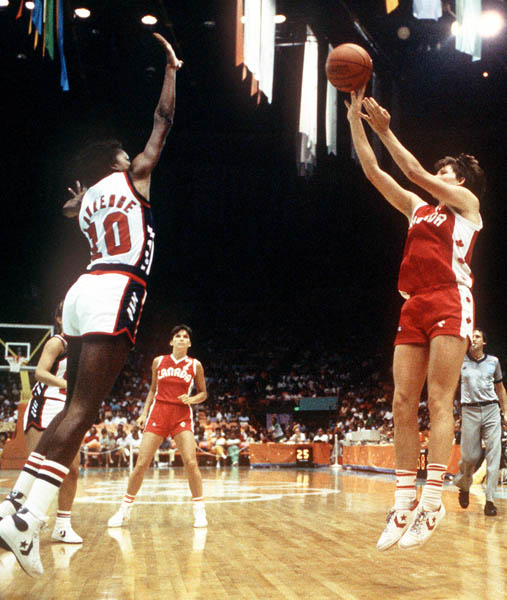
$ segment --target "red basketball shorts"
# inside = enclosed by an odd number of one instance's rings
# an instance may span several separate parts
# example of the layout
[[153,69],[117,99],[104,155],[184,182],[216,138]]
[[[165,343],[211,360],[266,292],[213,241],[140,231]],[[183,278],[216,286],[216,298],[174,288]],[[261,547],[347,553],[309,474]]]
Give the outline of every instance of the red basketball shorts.
[[161,401],[155,400],[147,421],[144,431],[153,433],[165,438],[170,435],[173,439],[178,434],[184,431],[188,430],[193,432],[193,416],[191,407],[187,405],[181,404],[182,405]]
[[411,296],[402,306],[397,335],[394,344],[426,344],[436,336],[445,335],[471,339],[474,325],[474,304],[472,294],[468,287],[460,285],[452,285],[434,290],[425,291]]

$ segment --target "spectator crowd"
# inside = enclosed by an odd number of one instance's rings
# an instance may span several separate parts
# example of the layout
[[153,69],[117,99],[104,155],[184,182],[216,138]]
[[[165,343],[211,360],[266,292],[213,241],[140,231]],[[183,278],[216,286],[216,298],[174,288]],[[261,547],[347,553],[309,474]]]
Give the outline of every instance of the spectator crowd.
[[[238,330],[230,330],[226,337],[234,340],[234,345],[223,346],[224,335],[215,334],[199,346],[197,354],[205,369],[208,397],[204,404],[194,407],[194,430],[199,451],[212,456],[219,465],[227,461],[237,465],[242,452],[246,452],[250,443],[271,441],[285,443],[308,441],[334,442],[334,435],[346,442],[350,433],[363,430],[379,430],[381,442],[391,442],[393,433],[392,395],[393,389],[391,369],[392,349],[367,351],[360,339],[350,338],[337,349],[330,349],[317,339],[303,346],[284,331],[261,333],[254,339]],[[128,464],[131,452],[136,453],[143,435],[135,421],[141,412],[150,387],[152,357],[135,349],[107,399],[102,406],[95,425],[84,439],[82,449],[82,465],[120,466]],[[0,425],[0,452],[17,419],[17,405],[19,398],[19,375],[4,372],[0,379]],[[300,400],[313,397],[338,398],[337,409],[318,414],[298,412]],[[419,425],[422,440],[428,436],[429,420],[426,397],[423,391],[419,412]],[[161,446],[161,454],[171,462],[175,456],[175,441],[167,438]],[[459,409],[456,401],[456,420],[459,425]]]

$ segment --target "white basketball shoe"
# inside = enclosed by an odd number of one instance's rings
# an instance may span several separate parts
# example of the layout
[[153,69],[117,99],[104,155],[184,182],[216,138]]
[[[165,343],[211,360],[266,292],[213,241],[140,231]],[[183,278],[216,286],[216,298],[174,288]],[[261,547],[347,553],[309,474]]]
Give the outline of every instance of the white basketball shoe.
[[377,543],[377,550],[382,551],[387,550],[399,541],[411,523],[415,515],[415,511],[417,507],[418,501],[415,500],[409,509],[398,509],[392,508],[389,512],[386,519],[386,526]]
[[193,509],[194,521],[193,526],[196,528],[203,528],[208,526],[208,522],[206,516],[206,512],[204,502],[200,501],[193,503]]
[[126,506],[122,504],[118,510],[108,521],[108,527],[121,527],[125,525],[129,522],[132,508],[132,506]]
[[421,546],[429,539],[437,525],[442,520],[446,513],[444,505],[442,503],[438,510],[432,511],[426,510],[420,505],[417,510],[413,521],[398,543],[399,549],[409,549]]
[[5,549],[13,553],[22,569],[31,577],[36,577],[43,574],[43,567],[40,559],[39,550],[39,539],[40,531],[45,522],[32,514],[25,508],[21,508],[18,512],[13,515],[3,518],[0,524],[0,546]]

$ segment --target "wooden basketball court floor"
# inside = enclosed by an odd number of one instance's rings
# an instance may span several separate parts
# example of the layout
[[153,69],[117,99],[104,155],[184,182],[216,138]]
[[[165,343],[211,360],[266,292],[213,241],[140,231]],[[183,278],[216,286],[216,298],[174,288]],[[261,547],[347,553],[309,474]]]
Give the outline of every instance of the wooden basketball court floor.
[[[107,520],[115,511],[126,488],[128,471],[92,469],[82,472],[73,513],[74,529],[84,537],[84,544],[76,546],[50,542],[53,518],[41,536],[41,555],[46,573],[36,580],[26,576],[10,553],[0,550],[0,599],[5,600],[42,600],[299,599],[397,599],[412,600],[455,599],[504,599],[507,595],[507,489],[499,487],[495,501],[500,514],[495,518],[483,514],[484,495],[481,488],[473,490],[468,510],[459,508],[456,487],[446,486],[443,497],[448,513],[428,543],[419,550],[402,551],[395,547],[381,554],[374,548],[393,498],[393,476],[327,469],[262,469],[206,467],[202,469],[209,524],[207,529],[193,529],[189,491],[182,468],[150,470],[138,495],[129,526],[119,529],[107,529]],[[0,470],[0,493],[5,494],[14,482],[17,472]]]

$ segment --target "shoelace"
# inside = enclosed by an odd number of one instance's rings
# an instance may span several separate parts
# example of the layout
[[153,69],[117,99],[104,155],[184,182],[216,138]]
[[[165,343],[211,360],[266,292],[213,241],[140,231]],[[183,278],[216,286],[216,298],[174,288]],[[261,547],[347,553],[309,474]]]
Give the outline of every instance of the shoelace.
[[412,524],[410,529],[418,533],[420,532],[423,522],[426,518],[426,516],[432,511],[424,511],[424,510],[419,512],[419,513],[414,520]]

